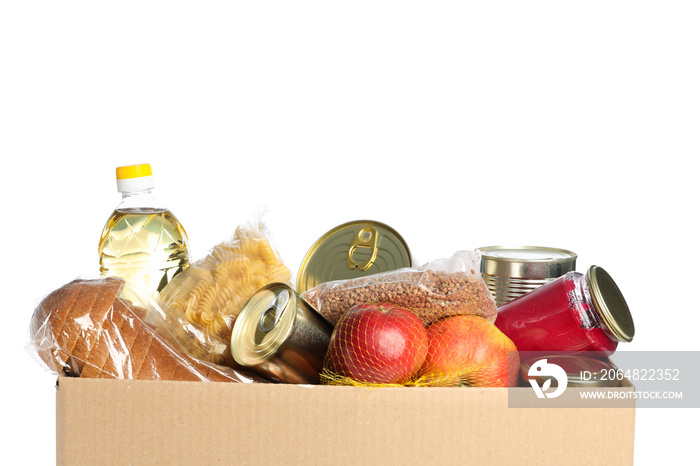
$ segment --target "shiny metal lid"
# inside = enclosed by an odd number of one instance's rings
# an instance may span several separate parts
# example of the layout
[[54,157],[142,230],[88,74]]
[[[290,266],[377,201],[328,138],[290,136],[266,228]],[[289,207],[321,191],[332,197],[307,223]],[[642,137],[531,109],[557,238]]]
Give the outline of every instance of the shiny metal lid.
[[[557,365],[563,369],[567,376],[567,384],[571,387],[605,387],[618,386],[620,382],[617,378],[613,377],[611,372],[616,367],[605,361],[589,357],[578,355],[550,355],[546,357],[548,364],[553,364]],[[533,377],[529,375],[530,367],[537,361],[545,357],[545,355],[528,360],[521,364],[521,376],[525,381]],[[535,376],[534,378],[541,384],[549,377],[543,376]],[[557,381],[553,378],[552,383]]]
[[575,270],[577,254],[569,250],[537,246],[490,246],[478,248],[482,255],[481,272],[492,276],[510,278],[537,279],[555,278]]
[[263,362],[272,356],[288,337],[292,329],[295,316],[294,292],[287,284],[273,283],[263,287],[251,297],[243,307],[234,324],[231,339],[231,352],[235,360],[240,364],[246,366],[254,366]]
[[406,243],[399,233],[389,226],[379,222],[366,220],[359,220],[340,225],[327,232],[312,245],[302,262],[297,277],[297,292],[302,293],[321,283],[330,281],[350,279],[412,266],[410,251]]
[[626,342],[632,341],[635,333],[635,327],[631,313],[624,297],[615,282],[603,268],[593,265],[587,270],[587,279],[592,300],[601,318],[606,326],[610,331],[619,341]]

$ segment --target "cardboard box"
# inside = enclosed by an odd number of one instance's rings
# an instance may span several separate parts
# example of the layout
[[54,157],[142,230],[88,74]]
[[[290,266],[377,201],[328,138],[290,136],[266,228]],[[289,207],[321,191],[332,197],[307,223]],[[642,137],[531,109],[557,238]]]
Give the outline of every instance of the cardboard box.
[[[59,377],[57,388],[57,464],[128,464],[382,464],[423,465],[427,464],[584,465],[599,463],[622,465],[633,463],[635,406],[614,408],[508,408],[508,388],[378,388],[322,386],[82,379]],[[616,391],[635,390],[626,384]],[[574,397],[576,389],[567,389]]]

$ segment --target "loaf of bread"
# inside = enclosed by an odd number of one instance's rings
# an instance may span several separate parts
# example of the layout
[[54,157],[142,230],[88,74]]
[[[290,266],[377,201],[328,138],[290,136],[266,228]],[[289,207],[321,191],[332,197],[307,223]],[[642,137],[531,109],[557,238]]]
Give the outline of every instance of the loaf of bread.
[[146,322],[146,310],[120,297],[124,283],[121,279],[112,277],[90,280],[75,280],[54,291],[44,298],[36,308],[30,324],[33,345],[37,355],[53,372],[80,377],[161,380],[243,382],[266,382],[261,377],[247,371],[220,366],[199,360],[189,355]]

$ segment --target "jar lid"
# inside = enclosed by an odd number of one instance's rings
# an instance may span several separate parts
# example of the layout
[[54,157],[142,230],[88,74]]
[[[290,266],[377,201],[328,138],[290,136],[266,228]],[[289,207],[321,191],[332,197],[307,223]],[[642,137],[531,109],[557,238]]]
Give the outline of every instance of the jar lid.
[[632,341],[635,333],[635,329],[633,319],[628,306],[623,296],[615,282],[603,268],[593,265],[587,270],[587,279],[592,300],[600,316],[604,323],[610,331],[619,341],[626,342]]
[[[526,380],[534,377],[540,384],[549,377],[545,376],[533,376],[529,374],[531,366],[536,362],[542,359],[546,358],[548,364],[555,364],[563,369],[567,377],[567,385],[571,387],[607,387],[620,385],[618,380],[610,375],[610,371],[616,369],[613,365],[605,361],[589,357],[577,355],[551,355],[536,357],[528,360],[521,364],[521,377]],[[552,383],[556,383],[556,379],[552,379]]]

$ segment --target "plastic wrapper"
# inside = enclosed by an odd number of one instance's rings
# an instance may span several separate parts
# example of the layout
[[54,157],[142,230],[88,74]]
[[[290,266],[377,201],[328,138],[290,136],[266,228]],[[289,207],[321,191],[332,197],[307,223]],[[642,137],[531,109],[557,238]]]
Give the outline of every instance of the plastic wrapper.
[[411,309],[426,326],[440,318],[455,315],[475,315],[480,316],[491,322],[495,321],[497,314],[496,304],[480,273],[481,254],[477,251],[459,251],[449,258],[436,260],[419,267],[409,267],[353,279],[325,282],[303,293],[302,297],[308,302],[330,323],[335,326],[344,313],[356,304],[369,303],[389,303]]
[[37,306],[30,322],[30,336],[29,349],[54,373],[77,377],[91,378],[239,382],[266,382],[255,374],[205,362],[191,356],[172,343],[167,336],[156,331],[162,314],[157,309],[153,309],[147,301],[137,304],[123,297],[124,281],[118,278],[102,278],[89,280],[77,279],[50,293]]
[[270,233],[259,218],[246,225],[239,226],[231,238],[214,246],[207,255],[173,278],[159,294],[158,301],[163,313],[163,327],[187,353],[198,358],[223,365],[234,366],[229,347],[233,325],[241,309],[251,296],[265,285],[275,282],[291,284],[291,273],[273,247]]

